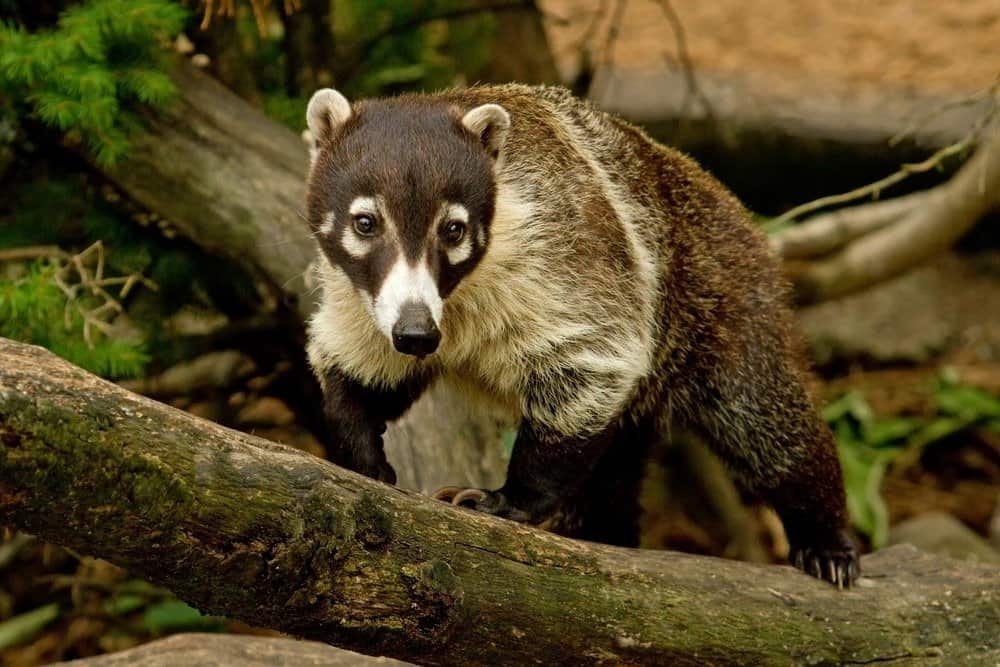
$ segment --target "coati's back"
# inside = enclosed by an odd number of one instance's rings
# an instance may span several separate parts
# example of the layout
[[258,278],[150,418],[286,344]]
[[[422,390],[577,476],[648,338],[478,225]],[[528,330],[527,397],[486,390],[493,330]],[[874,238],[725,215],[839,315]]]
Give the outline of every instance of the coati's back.
[[516,275],[531,275],[543,289],[531,310],[543,317],[541,328],[551,331],[555,321],[574,322],[582,315],[594,316],[592,336],[574,336],[575,344],[635,362],[617,370],[633,385],[631,410],[644,414],[658,412],[668,401],[685,411],[683,392],[670,381],[674,396],[666,395],[661,386],[669,376],[692,372],[691,366],[708,364],[724,344],[719,327],[745,326],[743,308],[754,307],[754,317],[769,320],[768,332],[781,338],[775,348],[796,347],[785,304],[786,286],[769,257],[765,238],[751,226],[746,210],[731,193],[687,156],[654,141],[640,129],[579,99],[563,88],[510,85],[477,87],[440,94],[441,99],[465,108],[496,100],[511,112],[511,129],[498,179],[498,198],[520,203],[513,215],[495,220],[496,229],[519,229],[515,243],[497,243],[491,251],[510,270],[504,273],[481,267],[485,280],[476,283],[524,294],[509,282]]
[[[483,512],[537,522],[559,512],[579,513],[577,535],[632,544],[642,452],[662,418],[679,418],[704,435],[747,488],[772,503],[783,518],[798,566],[838,584],[857,577],[857,556],[846,528],[844,493],[832,437],[809,398],[778,270],[738,200],[691,160],[652,141],[638,129],[558,89],[506,84],[350,104],[335,90],[318,91],[309,105],[309,126],[316,139],[309,185],[309,220],[322,249],[319,269],[324,295],[310,326],[309,357],[324,387],[327,415],[340,446],[334,460],[382,480],[396,478],[380,446],[385,424],[402,414],[430,382],[445,376],[476,387],[521,420],[505,487],[454,498]],[[621,507],[622,487],[634,490],[631,509]]]

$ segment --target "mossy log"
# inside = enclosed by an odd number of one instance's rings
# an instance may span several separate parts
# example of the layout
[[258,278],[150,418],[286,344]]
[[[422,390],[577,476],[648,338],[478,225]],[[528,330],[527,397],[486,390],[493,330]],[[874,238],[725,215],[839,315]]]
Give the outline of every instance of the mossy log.
[[565,664],[735,665],[756,664],[860,664],[892,660],[904,664],[996,664],[1000,658],[1000,574],[995,567],[958,562],[899,546],[864,558],[860,585],[846,592],[782,566],[757,565],[674,553],[622,549],[580,542],[458,508],[366,479],[307,454],[199,419],[96,378],[41,349],[0,339],[0,523],[108,560],[171,590],[197,608],[346,648],[434,665]]
[[[164,217],[181,233],[209,252],[238,261],[304,320],[314,307],[305,276],[317,250],[303,216],[308,158],[307,147],[300,137],[271,119],[206,74],[181,60],[171,74],[179,95],[169,108],[147,115],[144,131],[137,134],[127,155],[112,167],[93,165],[134,201]],[[427,392],[406,417],[390,427],[386,437],[387,456],[396,467],[400,486],[427,491],[446,485],[499,486],[503,481],[505,466],[500,425],[486,415],[471,416],[465,400],[439,384]],[[467,448],[451,446],[456,438],[466,438]]]

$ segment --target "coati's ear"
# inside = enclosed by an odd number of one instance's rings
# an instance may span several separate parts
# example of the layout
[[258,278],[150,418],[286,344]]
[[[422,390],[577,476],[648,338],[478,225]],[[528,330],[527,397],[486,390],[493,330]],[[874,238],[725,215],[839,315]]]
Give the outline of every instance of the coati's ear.
[[312,139],[312,150],[315,151],[316,146],[330,137],[337,128],[349,119],[352,113],[351,107],[347,99],[336,90],[327,88],[319,90],[313,95],[308,105],[306,115],[307,123]]
[[503,107],[496,104],[485,104],[468,111],[462,118],[462,125],[476,136],[490,155],[495,159],[499,158],[505,142],[510,126],[510,117],[508,113]]

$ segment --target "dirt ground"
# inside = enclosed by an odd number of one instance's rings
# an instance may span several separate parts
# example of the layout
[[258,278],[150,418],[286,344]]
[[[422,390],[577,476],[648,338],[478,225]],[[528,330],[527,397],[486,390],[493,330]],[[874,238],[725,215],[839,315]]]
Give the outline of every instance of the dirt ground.
[[[760,75],[806,91],[811,84],[824,92],[849,95],[873,88],[887,88],[946,96],[972,92],[989,85],[1000,73],[1000,0],[759,0],[751,3],[744,0],[673,0],[671,4],[684,29],[690,56],[696,70],[723,76]],[[677,42],[659,0],[541,0],[550,40],[562,73],[571,76],[578,67],[582,43],[588,44],[594,64],[610,62],[619,67],[651,70],[677,66]],[[610,26],[619,24],[618,35],[609,40]]]

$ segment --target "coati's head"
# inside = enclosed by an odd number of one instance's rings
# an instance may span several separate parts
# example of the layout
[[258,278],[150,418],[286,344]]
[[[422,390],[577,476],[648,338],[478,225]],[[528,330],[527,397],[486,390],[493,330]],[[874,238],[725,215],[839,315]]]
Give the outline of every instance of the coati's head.
[[315,93],[308,106],[307,122],[314,141],[307,201],[308,220],[328,260],[344,271],[365,301],[377,325],[399,352],[420,356],[432,353],[439,346],[443,301],[482,258],[490,239],[490,227],[494,212],[496,168],[510,124],[508,113],[498,105],[486,104],[464,112],[426,98],[405,98],[360,102],[353,106],[337,91],[328,88]]

